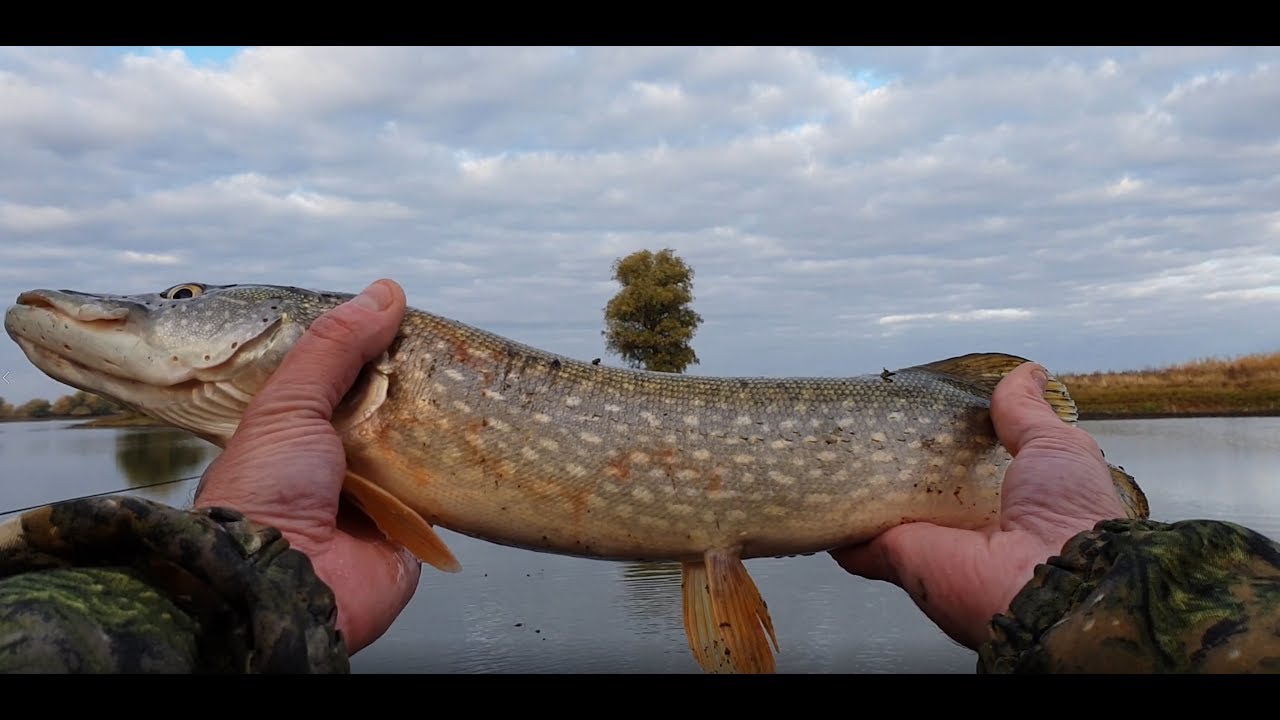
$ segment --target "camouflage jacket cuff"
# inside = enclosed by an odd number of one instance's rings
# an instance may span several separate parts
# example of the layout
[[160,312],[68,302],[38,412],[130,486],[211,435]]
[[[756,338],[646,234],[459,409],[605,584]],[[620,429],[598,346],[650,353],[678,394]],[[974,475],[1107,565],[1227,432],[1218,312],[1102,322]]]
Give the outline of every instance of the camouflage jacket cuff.
[[1202,673],[1280,672],[1280,545],[1251,530],[1228,522],[1198,519],[1165,524],[1148,520],[1107,520],[1071,539],[1058,556],[1037,567],[1033,578],[1011,602],[1010,611],[992,619],[992,639],[978,650],[978,672]]
[[345,643],[336,626],[337,610],[332,590],[317,577],[307,556],[291,548],[278,530],[253,522],[234,510],[215,508],[184,511],[139,497],[105,497],[64,502],[33,510],[0,526],[0,635],[8,639],[0,649],[0,672],[326,673],[350,671]]

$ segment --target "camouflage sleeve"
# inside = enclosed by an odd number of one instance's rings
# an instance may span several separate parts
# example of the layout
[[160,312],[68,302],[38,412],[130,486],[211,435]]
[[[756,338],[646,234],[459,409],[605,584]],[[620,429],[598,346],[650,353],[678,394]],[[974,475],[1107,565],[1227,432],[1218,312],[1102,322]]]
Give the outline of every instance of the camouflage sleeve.
[[138,497],[103,497],[59,503],[31,511],[0,526],[0,672],[73,673],[319,673],[350,672],[345,643],[336,626],[336,606],[331,590],[316,576],[306,555],[290,548],[280,533],[224,508],[184,511]]
[[992,639],[979,650],[979,673],[1074,672],[1103,673],[1272,673],[1280,671],[1280,546],[1258,533],[1228,522],[1197,519],[1166,524],[1147,520],[1107,520],[1067,542],[1060,555],[1039,566],[1033,578],[1012,601],[1009,613],[994,617]]

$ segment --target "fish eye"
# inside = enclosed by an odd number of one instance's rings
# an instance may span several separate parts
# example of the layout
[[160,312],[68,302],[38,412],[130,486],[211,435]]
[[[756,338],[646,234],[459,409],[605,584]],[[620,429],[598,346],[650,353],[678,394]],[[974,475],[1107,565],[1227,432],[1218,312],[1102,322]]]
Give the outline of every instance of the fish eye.
[[201,294],[204,288],[198,284],[183,284],[172,287],[161,293],[161,296],[167,299],[180,300],[193,298]]

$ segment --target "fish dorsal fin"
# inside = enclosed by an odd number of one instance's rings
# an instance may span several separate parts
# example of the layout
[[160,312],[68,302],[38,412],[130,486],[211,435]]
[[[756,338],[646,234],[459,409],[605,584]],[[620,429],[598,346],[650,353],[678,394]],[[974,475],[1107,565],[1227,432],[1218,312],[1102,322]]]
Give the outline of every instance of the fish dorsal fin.
[[[920,369],[940,373],[977,387],[990,394],[1002,378],[1028,360],[1014,355],[992,353],[966,355],[917,366],[910,369]],[[1136,519],[1148,519],[1150,510],[1147,498],[1135,479],[1121,468],[1108,463],[1109,470],[1113,481],[1113,486],[1129,517]],[[1075,425],[1079,418],[1078,409],[1064,384],[1049,372],[1044,398],[1064,422]]]
[[348,471],[345,478],[343,489],[358,508],[373,521],[390,540],[403,546],[415,555],[419,560],[445,572],[458,572],[461,568],[460,563],[426,520],[390,493],[358,474]]
[[[1022,357],[1000,353],[974,353],[915,366],[907,369],[931,371],[944,374],[979,388],[988,395],[992,394],[1000,381],[1014,369],[1029,361]],[[1078,419],[1078,409],[1064,384],[1049,373],[1049,381],[1044,394],[1045,399],[1063,421],[1074,425]]]
[[708,673],[773,673],[775,669],[774,651],[778,648],[776,636],[766,604],[737,553],[715,549],[705,552],[703,562],[682,562],[684,622],[689,645],[700,667]]

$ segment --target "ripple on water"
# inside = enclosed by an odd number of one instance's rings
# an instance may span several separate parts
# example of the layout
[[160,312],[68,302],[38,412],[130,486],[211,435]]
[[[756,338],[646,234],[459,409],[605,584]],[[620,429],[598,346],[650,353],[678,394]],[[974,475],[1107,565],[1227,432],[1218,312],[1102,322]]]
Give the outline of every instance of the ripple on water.
[[[355,672],[532,673],[698,672],[684,638],[678,565],[656,563],[611,563],[535,553],[499,546],[444,531],[440,534],[462,562],[463,572],[449,575],[425,566],[416,596],[384,636],[352,659]],[[777,668],[784,673],[974,672],[974,654],[945,637],[898,587],[849,576],[825,554],[804,558],[751,560],[746,564],[769,605],[781,647]],[[1112,461],[1133,472],[1148,495],[1157,520],[1207,517],[1238,522],[1276,539],[1280,534],[1280,418],[1083,422]],[[174,473],[191,462],[156,445],[145,453],[122,429],[70,429],[56,423],[0,423],[0,508],[11,508],[130,487],[130,474],[142,478],[137,458],[162,457]],[[156,498],[182,505],[194,485],[178,485]]]

